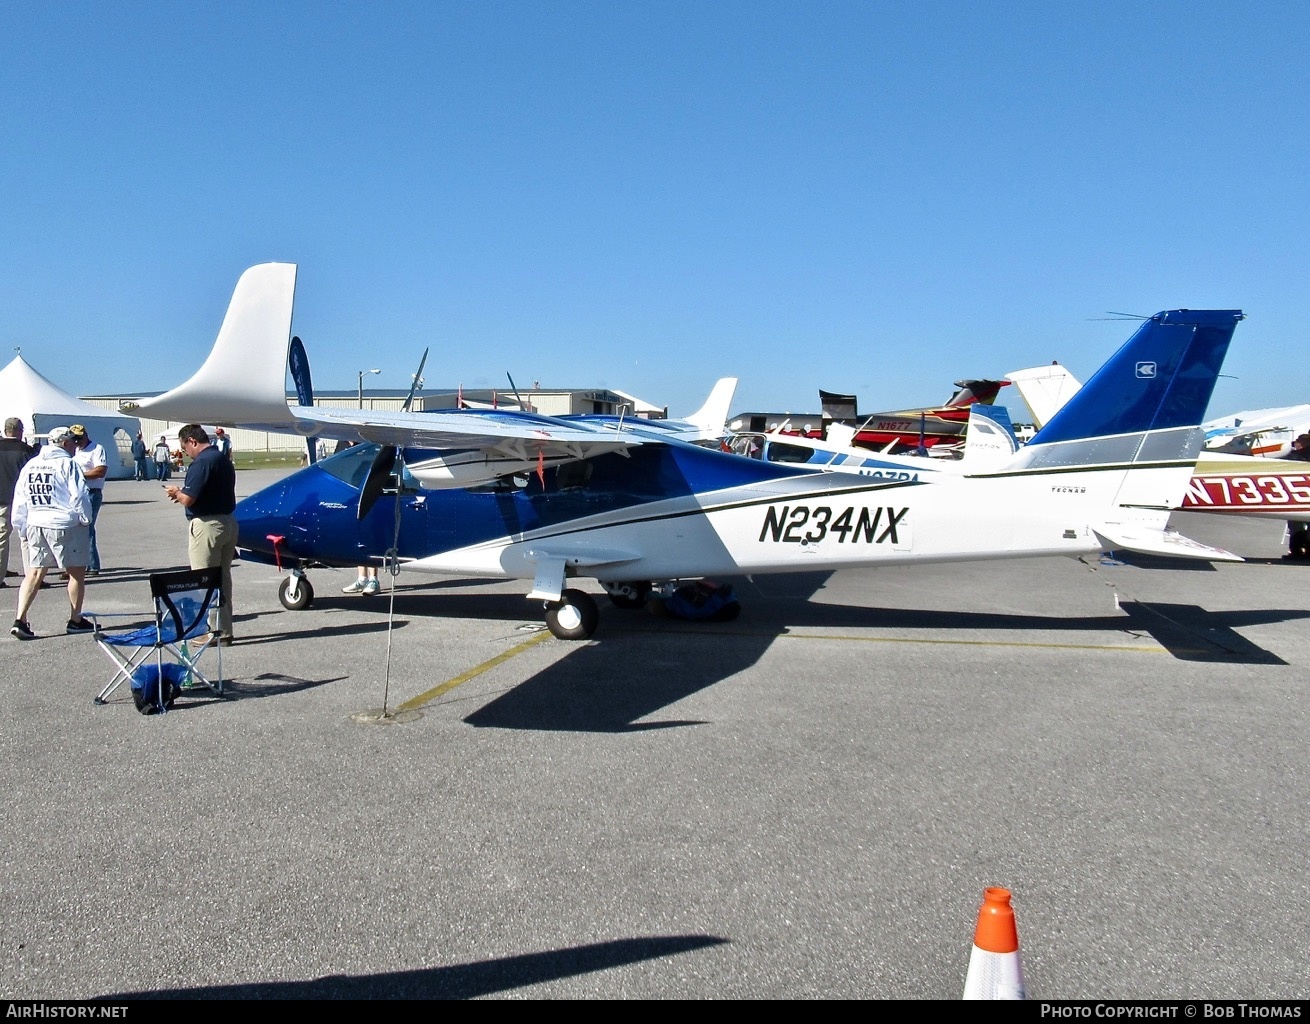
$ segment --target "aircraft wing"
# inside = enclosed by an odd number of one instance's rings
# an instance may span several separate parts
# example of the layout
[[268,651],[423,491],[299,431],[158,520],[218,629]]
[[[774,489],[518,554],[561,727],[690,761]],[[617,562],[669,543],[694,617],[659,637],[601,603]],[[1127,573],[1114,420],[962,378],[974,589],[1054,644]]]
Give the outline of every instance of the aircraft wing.
[[603,426],[611,430],[628,430],[645,434],[648,439],[674,438],[692,443],[718,442],[728,434],[726,423],[729,408],[738,383],[738,377],[725,377],[717,381],[705,403],[695,412],[684,418],[649,419],[609,414],[591,414],[569,415],[560,418],[570,423],[581,423],[591,426]]
[[159,396],[123,405],[135,414],[160,419],[248,428],[338,440],[365,441],[397,446],[457,451],[463,472],[445,484],[464,483],[489,472],[507,471],[511,463],[530,465],[584,458],[610,451],[621,451],[654,438],[642,438],[631,420],[632,429],[509,410],[443,410],[425,413],[288,405],[285,387],[297,265],[269,262],[247,269],[239,280],[213,348],[200,369],[184,383]]
[[632,430],[619,430],[609,425],[510,410],[439,410],[422,413],[385,410],[359,410],[346,408],[290,406],[295,433],[441,451],[452,450],[529,451],[534,457],[539,450],[549,459],[551,455],[582,458],[643,444],[646,440]]

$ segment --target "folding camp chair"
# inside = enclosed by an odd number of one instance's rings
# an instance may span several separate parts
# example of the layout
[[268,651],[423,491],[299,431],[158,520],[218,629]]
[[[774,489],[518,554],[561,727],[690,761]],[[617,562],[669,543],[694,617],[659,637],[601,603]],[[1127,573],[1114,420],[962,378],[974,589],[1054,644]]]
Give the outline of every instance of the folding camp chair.
[[[206,688],[219,696],[223,695],[222,652],[219,632],[210,630],[208,623],[210,612],[219,608],[222,602],[220,567],[152,574],[149,581],[153,604],[153,624],[121,633],[106,633],[100,619],[118,617],[143,617],[137,613],[83,613],[95,626],[92,637],[115,665],[115,674],[95,698],[96,704],[102,704],[119,685],[149,671],[149,657],[153,652],[156,707],[162,713],[172,701],[166,680],[176,675],[189,678],[189,686]],[[197,663],[211,647],[216,651],[215,670],[211,676],[203,672]]]

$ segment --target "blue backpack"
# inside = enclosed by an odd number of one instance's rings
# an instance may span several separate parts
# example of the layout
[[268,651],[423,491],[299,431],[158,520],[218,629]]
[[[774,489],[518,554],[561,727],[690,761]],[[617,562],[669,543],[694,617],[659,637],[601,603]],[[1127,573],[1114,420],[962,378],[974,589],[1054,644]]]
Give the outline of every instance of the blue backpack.
[[[159,665],[148,662],[138,667],[132,674],[131,683],[131,691],[135,707],[141,714],[148,715],[157,714],[160,710],[160,698],[161,674]],[[175,701],[180,694],[185,671],[181,665],[174,663],[165,663],[162,667],[163,701],[163,709],[167,710],[172,708]]]
[[703,580],[677,588],[665,601],[665,609],[670,616],[693,621],[731,621],[738,617],[741,608],[731,584],[718,584]]

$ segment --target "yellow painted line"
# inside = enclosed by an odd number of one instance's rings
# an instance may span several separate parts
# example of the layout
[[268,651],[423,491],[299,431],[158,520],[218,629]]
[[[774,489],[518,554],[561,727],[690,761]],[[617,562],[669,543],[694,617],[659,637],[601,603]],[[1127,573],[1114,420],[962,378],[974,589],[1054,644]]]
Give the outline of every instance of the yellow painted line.
[[802,633],[794,632],[771,633],[736,630],[731,632],[694,628],[683,631],[694,635],[741,636],[775,639],[846,641],[850,642],[919,645],[944,645],[1069,650],[1084,650],[1144,653],[1205,653],[1206,649],[1168,649],[1162,646],[1154,646],[1061,643],[902,637],[876,637],[841,634]]
[[[847,641],[874,643],[929,645],[945,645],[1070,650],[1087,650],[1160,654],[1198,653],[1194,652],[1172,651],[1160,646],[1125,646],[1086,644],[1043,643],[1008,641],[986,641],[896,637],[869,637],[837,634],[782,633],[776,634],[738,632],[730,635],[750,635],[779,639]],[[406,701],[397,708],[397,712],[416,710],[455,688],[525,652],[532,647],[553,637],[549,631],[543,629],[540,633],[492,658]],[[726,635],[720,632],[687,630],[706,635]]]
[[498,665],[515,657],[537,644],[552,637],[548,630],[543,629],[540,633],[491,659],[476,666],[410,699],[398,707],[399,712],[418,709],[436,698]]
[[[783,634],[780,638],[827,640],[845,640],[858,642],[927,645],[947,645],[1077,650],[1122,651],[1144,653],[1170,653],[1166,648],[1159,646],[1126,646],[1102,644],[1080,644],[1037,642],[970,640],[899,637],[861,637],[857,636],[789,633]],[[1196,649],[1187,653],[1199,653]]]

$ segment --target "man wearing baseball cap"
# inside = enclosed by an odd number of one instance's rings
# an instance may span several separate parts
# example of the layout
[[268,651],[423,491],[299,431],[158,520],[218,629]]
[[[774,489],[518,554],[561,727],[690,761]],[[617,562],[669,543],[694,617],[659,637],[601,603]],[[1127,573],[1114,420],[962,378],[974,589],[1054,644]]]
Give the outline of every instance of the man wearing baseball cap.
[[77,443],[73,456],[82,471],[91,496],[90,551],[86,576],[99,576],[101,564],[97,540],[96,524],[103,501],[103,490],[107,474],[107,458],[105,450],[99,443],[93,442],[86,427],[81,424],[73,424],[69,429]]
[[30,626],[28,613],[49,569],[60,568],[68,573],[67,591],[70,607],[66,633],[90,632],[94,625],[81,615],[86,567],[89,560],[89,525],[91,521],[91,498],[81,471],[72,458],[78,442],[70,427],[58,426],[48,430],[48,444],[22,468],[16,485],[12,513],[15,528],[23,530],[28,545],[28,568],[20,589],[16,614],[11,634],[21,640],[35,639],[37,635]]

